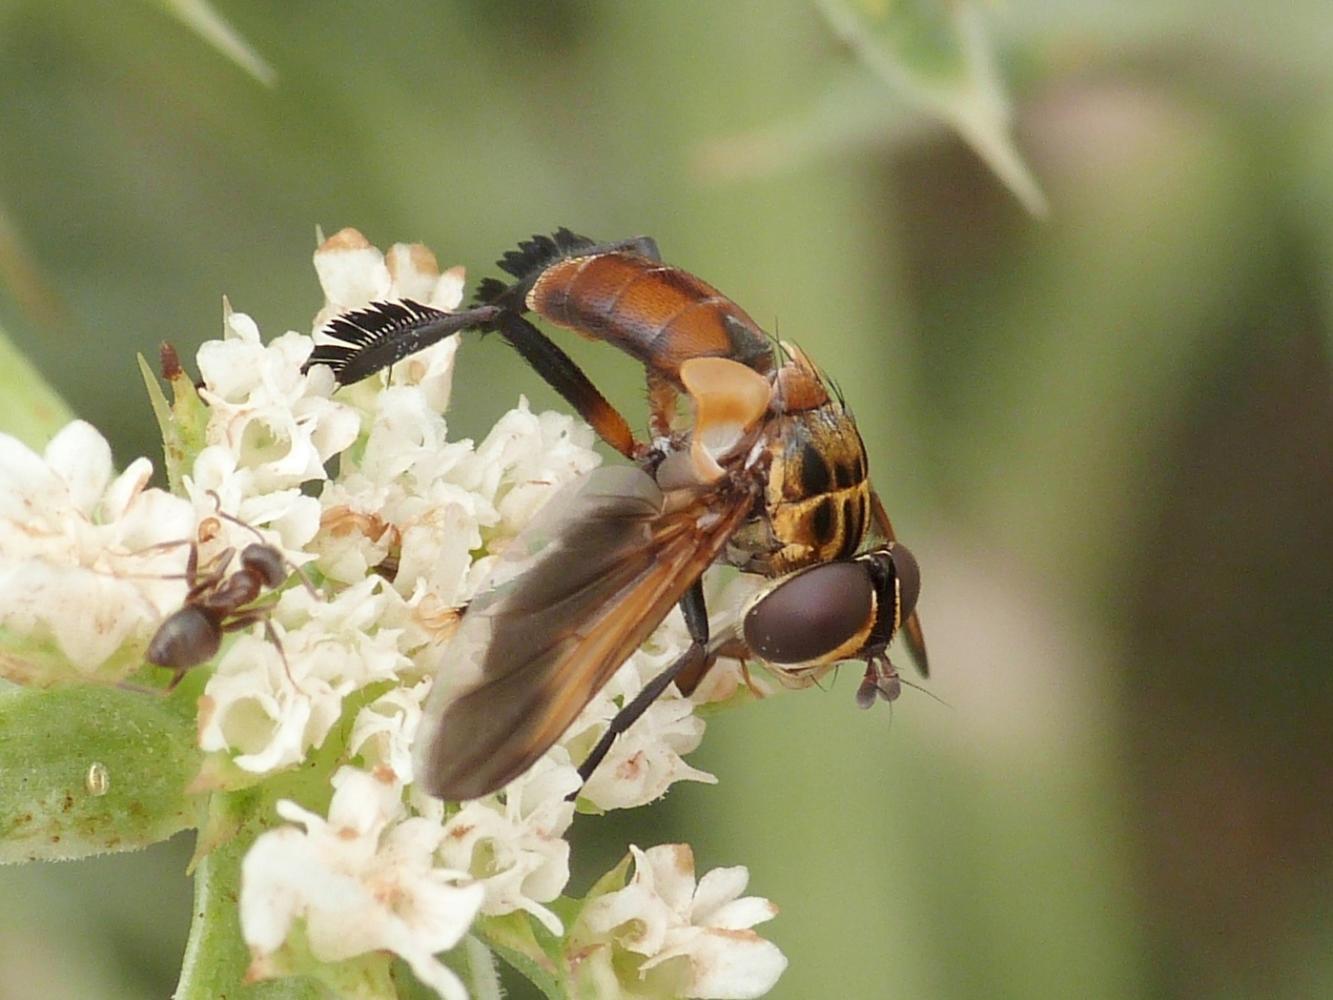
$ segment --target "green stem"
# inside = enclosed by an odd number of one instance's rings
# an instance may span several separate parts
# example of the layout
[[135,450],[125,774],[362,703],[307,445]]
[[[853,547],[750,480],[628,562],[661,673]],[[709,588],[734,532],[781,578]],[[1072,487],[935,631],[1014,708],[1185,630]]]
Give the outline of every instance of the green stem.
[[503,992],[494,957],[489,948],[476,936],[468,934],[463,943],[469,970],[467,981],[472,1000],[502,1000]]
[[248,952],[241,937],[237,904],[241,860],[252,839],[245,836],[216,848],[203,858],[196,869],[193,920],[186,948],[181,978],[175,995],[178,1000],[222,996],[240,984],[249,961]]
[[175,995],[176,1000],[213,1000],[245,997],[249,1000],[315,1000],[328,995],[318,984],[307,979],[287,978],[246,985],[243,979],[251,958],[241,933],[238,905],[242,859],[261,831],[260,824],[252,823],[244,826],[234,838],[214,848],[200,862],[195,872],[195,892],[192,924],[186,948],[181,976]]

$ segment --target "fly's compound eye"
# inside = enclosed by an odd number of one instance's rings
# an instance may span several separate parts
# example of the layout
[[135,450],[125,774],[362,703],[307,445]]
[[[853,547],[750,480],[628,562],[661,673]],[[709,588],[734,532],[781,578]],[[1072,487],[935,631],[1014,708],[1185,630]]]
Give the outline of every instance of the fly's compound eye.
[[745,643],[759,657],[775,665],[796,664],[822,660],[831,662],[857,652],[874,622],[875,602],[873,580],[861,562],[845,561],[819,565],[800,572],[780,582],[757,599],[746,612],[742,626]]
[[889,553],[898,589],[898,622],[905,621],[913,612],[916,606],[920,590],[920,571],[915,558],[907,548],[899,543],[895,542],[890,546]]

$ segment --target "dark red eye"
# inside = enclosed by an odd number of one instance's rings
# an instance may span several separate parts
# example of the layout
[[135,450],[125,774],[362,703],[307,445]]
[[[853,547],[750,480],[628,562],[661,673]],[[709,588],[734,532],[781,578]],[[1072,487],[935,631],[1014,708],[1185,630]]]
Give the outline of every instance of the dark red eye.
[[919,596],[920,588],[920,572],[915,558],[907,548],[899,543],[893,542],[890,548],[890,556],[898,586],[899,603],[898,616],[900,621],[906,620],[914,610]]
[[867,569],[859,562],[845,561],[820,565],[801,572],[779,583],[752,606],[745,616],[743,631],[746,644],[758,656],[774,664],[793,664],[816,660],[837,650],[868,624],[874,608],[873,583]]

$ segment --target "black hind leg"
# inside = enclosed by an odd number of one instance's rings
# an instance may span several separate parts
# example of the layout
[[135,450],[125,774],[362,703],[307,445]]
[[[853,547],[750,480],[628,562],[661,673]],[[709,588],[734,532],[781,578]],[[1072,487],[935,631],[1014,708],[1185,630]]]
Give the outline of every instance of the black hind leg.
[[571,358],[557,345],[528,321],[515,313],[506,311],[499,314],[496,321],[499,332],[517,351],[530,367],[566,400],[606,443],[630,459],[637,459],[644,448],[637,442],[625,418],[600,392]]

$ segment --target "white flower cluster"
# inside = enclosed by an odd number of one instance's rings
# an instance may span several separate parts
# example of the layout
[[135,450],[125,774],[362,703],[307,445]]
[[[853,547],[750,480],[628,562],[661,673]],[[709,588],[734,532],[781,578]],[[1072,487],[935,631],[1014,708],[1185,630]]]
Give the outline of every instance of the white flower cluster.
[[457,976],[434,957],[434,953],[454,947],[467,931],[481,903],[485,890],[465,873],[435,865],[431,857],[445,834],[438,823],[426,818],[406,818],[399,786],[347,767],[333,777],[335,790],[327,821],[287,801],[278,803],[279,815],[297,825],[266,833],[244,859],[241,915],[246,939],[258,955],[250,975],[264,976],[266,960],[282,946],[296,918],[302,918],[311,953],[325,961],[337,961],[378,949],[392,951],[406,960],[420,979],[448,1000],[465,1000],[467,994]]
[[590,945],[603,944],[629,952],[638,958],[637,974],[641,977],[678,959],[673,980],[681,997],[746,998],[762,996],[772,988],[788,963],[778,948],[750,928],[777,915],[777,906],[759,897],[740,897],[748,882],[748,871],[741,866],[712,870],[696,881],[693,853],[687,845],[664,845],[644,850],[631,846],[636,871],[625,888],[592,899],[580,914],[575,937],[585,937]]
[[[257,781],[303,762],[343,718],[348,697],[375,684],[385,687],[352,715],[345,758],[359,764],[339,771],[327,820],[285,801],[278,812],[292,824],[260,836],[245,859],[240,915],[257,977],[265,974],[298,918],[314,958],[331,962],[378,949],[395,952],[444,997],[462,996],[462,986],[433,953],[457,944],[476,916],[526,912],[556,936],[567,930],[548,905],[562,894],[569,876],[570,793],[580,788],[572,761],[585,755],[622,704],[684,649],[688,639],[678,614],[671,617],[592,702],[561,743],[527,773],[496,794],[449,809],[413,788],[411,751],[431,681],[417,665],[419,654],[446,641],[494,557],[555,491],[598,464],[591,429],[563,414],[531,412],[523,399],[480,443],[450,439],[444,416],[458,344],[453,338],[397,364],[389,375],[338,392],[326,367],[301,374],[314,341],[294,331],[265,344],[250,316],[228,312],[222,340],[205,343],[197,355],[206,412],[204,444],[183,476],[187,498],[147,487],[151,464],[140,458],[114,479],[109,447],[87,423],[72,424],[40,456],[0,435],[0,633],[25,637],[24,656],[0,655],[2,675],[30,684],[69,679],[47,663],[67,663],[80,675],[116,680],[137,669],[153,629],[185,599],[184,566],[192,544],[203,567],[261,537],[320,581],[320,592],[292,585],[273,601],[269,623],[278,644],[256,626],[228,643],[200,699],[199,743]],[[584,931],[607,936],[630,920],[655,929],[626,946],[651,963],[691,954],[694,996],[741,996],[718,969],[725,941],[710,930],[744,928],[773,914],[750,905],[741,916],[704,902],[706,877],[693,904],[652,902],[653,851],[638,854],[635,881],[613,906],[605,900],[582,916]],[[314,325],[377,300],[409,297],[442,309],[456,308],[462,299],[462,268],[441,271],[426,247],[398,245],[383,254],[352,229],[321,244],[314,261],[326,299]],[[579,796],[592,809],[626,808],[653,801],[677,780],[714,781],[682,760],[702,739],[704,724],[673,688],[620,739]]]
[[195,525],[190,502],[147,486],[152,464],[142,457],[113,479],[111,449],[102,436],[89,424],[76,420],[55,436],[40,457],[8,435],[0,435],[0,627],[12,648],[0,663],[7,680],[42,686],[63,679],[91,678],[129,642],[144,644],[156,623],[181,599],[184,587],[170,576],[183,570],[181,552],[161,543],[186,537]]

